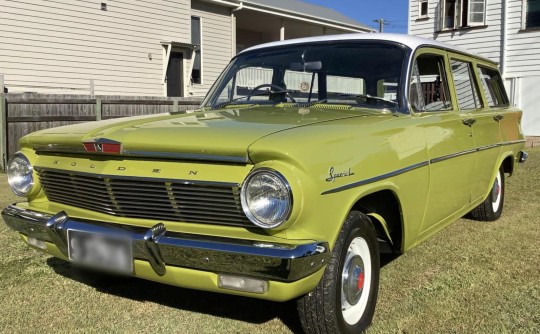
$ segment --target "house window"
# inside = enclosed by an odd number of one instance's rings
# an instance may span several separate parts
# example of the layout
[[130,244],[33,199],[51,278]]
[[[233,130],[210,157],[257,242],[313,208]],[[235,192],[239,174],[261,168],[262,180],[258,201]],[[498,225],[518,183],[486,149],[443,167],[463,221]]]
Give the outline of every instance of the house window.
[[191,61],[193,62],[192,66],[191,79],[191,84],[202,84],[202,65],[201,42],[202,38],[201,37],[201,19],[198,17],[191,17],[191,43],[199,46],[195,49],[193,58]]
[[525,12],[525,28],[540,28],[540,0],[526,0],[525,2],[524,0]]
[[419,0],[419,18],[427,18],[428,16],[428,0]]
[[439,16],[439,30],[464,28],[474,26],[480,26],[485,25],[486,17],[486,0],[441,0]]

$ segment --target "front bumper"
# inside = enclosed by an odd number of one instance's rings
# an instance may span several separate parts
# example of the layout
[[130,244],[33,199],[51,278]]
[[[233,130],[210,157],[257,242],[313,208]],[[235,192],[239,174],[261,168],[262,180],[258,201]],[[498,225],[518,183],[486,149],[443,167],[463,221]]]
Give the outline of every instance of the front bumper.
[[330,255],[328,244],[324,242],[296,245],[261,243],[254,241],[217,237],[204,236],[166,231],[164,224],[158,224],[150,229],[102,222],[72,219],[64,212],[52,215],[10,205],[2,211],[2,216],[6,224],[12,229],[28,237],[32,237],[55,245],[67,259],[67,229],[106,234],[123,235],[131,238],[134,259],[148,262],[157,276],[164,276],[170,267],[178,267],[223,274],[232,274],[282,282],[294,282],[307,277],[319,271],[326,263]]

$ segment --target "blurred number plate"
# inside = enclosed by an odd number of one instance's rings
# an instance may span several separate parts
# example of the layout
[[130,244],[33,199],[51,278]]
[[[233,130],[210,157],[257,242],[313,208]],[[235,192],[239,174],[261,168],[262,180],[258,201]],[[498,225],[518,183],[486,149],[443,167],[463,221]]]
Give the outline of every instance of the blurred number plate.
[[69,259],[75,263],[93,267],[109,271],[123,273],[132,273],[133,268],[132,244],[130,239],[102,234],[75,230],[67,230],[68,246],[68,251]]

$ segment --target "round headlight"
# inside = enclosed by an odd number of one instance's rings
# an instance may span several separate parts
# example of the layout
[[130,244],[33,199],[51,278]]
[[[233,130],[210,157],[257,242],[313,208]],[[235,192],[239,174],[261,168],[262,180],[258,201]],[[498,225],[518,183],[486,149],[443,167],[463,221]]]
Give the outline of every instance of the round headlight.
[[273,228],[278,226],[288,219],[292,208],[292,196],[289,184],[281,174],[275,171],[266,169],[257,171],[249,175],[244,184],[241,191],[241,199],[243,210],[252,223],[263,228]]
[[30,193],[34,184],[33,173],[33,168],[28,159],[22,154],[18,153],[13,156],[9,161],[7,167],[7,172],[8,182],[11,188],[16,195],[21,196],[25,196]]

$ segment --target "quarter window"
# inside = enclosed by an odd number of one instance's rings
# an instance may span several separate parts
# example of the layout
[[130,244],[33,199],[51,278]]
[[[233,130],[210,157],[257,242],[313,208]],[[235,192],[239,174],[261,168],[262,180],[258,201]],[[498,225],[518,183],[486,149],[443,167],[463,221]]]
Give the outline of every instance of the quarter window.
[[197,46],[194,52],[194,57],[191,61],[193,62],[191,76],[191,82],[195,84],[202,84],[202,66],[201,43],[201,19],[198,17],[191,17],[191,43]]
[[489,106],[492,107],[497,107],[508,106],[508,100],[502,79],[498,71],[482,67],[478,67],[478,72],[483,89]]
[[523,3],[525,15],[525,28],[540,28],[540,0],[524,0]]
[[474,26],[480,26],[485,25],[486,19],[486,0],[441,0],[439,8],[440,8],[438,21],[439,25],[439,30],[464,28]]
[[452,106],[446,76],[444,57],[436,55],[421,55],[416,60],[410,85],[409,98],[410,104],[413,110],[417,112],[432,111],[442,111],[451,110]]
[[471,63],[456,60],[452,60],[451,65],[457,99],[458,105],[460,110],[467,110],[476,109],[481,107],[478,90],[474,82],[473,72],[471,70]]

